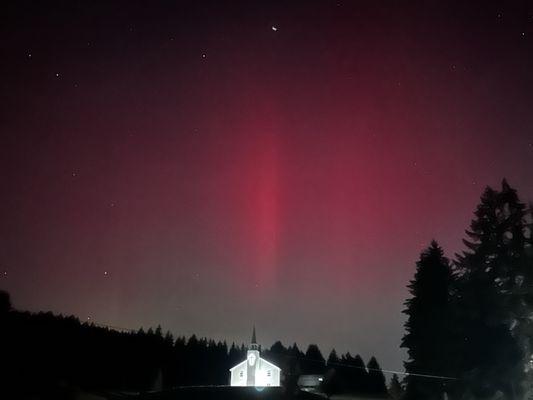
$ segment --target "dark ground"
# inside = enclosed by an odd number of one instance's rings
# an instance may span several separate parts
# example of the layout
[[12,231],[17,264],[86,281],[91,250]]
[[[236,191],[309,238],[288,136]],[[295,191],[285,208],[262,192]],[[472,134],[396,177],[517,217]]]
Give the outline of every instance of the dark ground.
[[262,388],[246,387],[231,387],[202,387],[180,388],[161,392],[144,394],[135,396],[121,397],[116,397],[117,400],[121,398],[127,399],[146,400],[173,400],[177,399],[190,400],[209,400],[213,399],[222,400],[246,400],[250,399],[265,400],[321,400],[325,398],[313,394],[302,392],[291,394],[281,387]]

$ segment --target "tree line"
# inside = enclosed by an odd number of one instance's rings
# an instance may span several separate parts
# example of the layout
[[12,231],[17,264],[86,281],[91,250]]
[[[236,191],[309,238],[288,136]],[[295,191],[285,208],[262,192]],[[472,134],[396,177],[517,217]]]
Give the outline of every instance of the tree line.
[[[59,390],[64,394],[64,387],[79,388],[90,391],[112,391],[139,392],[168,389],[181,386],[210,385],[227,385],[229,381],[229,369],[246,358],[246,347],[242,344],[228,344],[224,341],[215,341],[193,335],[189,337],[180,336],[176,338],[169,332],[164,333],[161,328],[133,331],[120,331],[84,322],[73,316],[54,315],[50,312],[33,313],[13,310],[8,293],[0,291],[0,375],[4,382],[0,388],[0,393],[11,390],[24,391],[27,395],[49,393]],[[282,369],[284,378],[283,385],[290,390],[296,390],[298,377],[303,374],[323,374],[326,379],[320,389],[333,393],[352,391],[371,394],[386,394],[385,379],[375,356],[366,365],[360,356],[353,357],[348,353],[340,356],[333,350],[326,361],[317,345],[311,344],[304,353],[296,344],[286,347],[278,340],[269,348],[262,351],[262,356],[276,364]],[[60,398],[51,394],[51,398]]]
[[317,345],[313,344],[309,345],[306,351],[302,352],[295,343],[286,349],[279,340],[269,349],[262,352],[265,358],[277,365],[281,368],[285,376],[285,385],[290,388],[295,387],[299,376],[304,375],[323,375],[323,380],[317,390],[329,395],[343,393],[365,394],[375,396],[387,396],[387,391],[385,377],[378,362],[373,355],[366,365],[360,355],[353,356],[348,352],[339,356],[334,348],[326,360]]
[[435,240],[421,253],[413,279],[408,286],[411,297],[405,302],[407,319],[401,347],[407,348],[409,360],[404,364],[408,375],[405,381],[405,400],[478,399],[518,399],[531,398],[533,329],[533,252],[532,231],[533,207],[522,202],[516,191],[504,180],[499,190],[488,187],[484,190],[464,239],[465,250],[450,260]]

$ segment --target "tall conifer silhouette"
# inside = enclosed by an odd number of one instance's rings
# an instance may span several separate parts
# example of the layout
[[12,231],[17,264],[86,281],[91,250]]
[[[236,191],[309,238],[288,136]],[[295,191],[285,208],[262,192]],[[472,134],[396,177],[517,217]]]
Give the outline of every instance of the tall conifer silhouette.
[[375,357],[371,357],[367,365],[368,372],[368,376],[367,389],[368,393],[375,396],[383,396],[387,394],[386,381],[383,373],[380,366]]
[[516,192],[504,179],[500,191],[487,187],[475,212],[475,216],[466,232],[469,239],[463,241],[468,250],[457,256],[457,266],[460,273],[458,307],[459,325],[463,330],[461,376],[467,391],[475,397],[486,397],[501,391],[508,399],[520,397],[523,391],[525,359],[529,352],[524,332],[530,312],[524,301],[524,284],[530,268],[525,257],[526,233],[525,229],[526,207],[519,199]]
[[441,399],[445,390],[442,379],[424,378],[417,375],[448,376],[451,372],[451,363],[455,355],[453,351],[453,335],[451,329],[451,293],[454,276],[449,262],[438,243],[434,240],[429,247],[423,251],[417,264],[415,275],[408,287],[412,297],[405,302],[407,309],[403,312],[409,316],[405,324],[406,333],[402,341],[402,347],[406,348],[409,358],[405,365],[406,371],[410,374],[407,378],[407,398],[412,399],[424,398],[429,399]]

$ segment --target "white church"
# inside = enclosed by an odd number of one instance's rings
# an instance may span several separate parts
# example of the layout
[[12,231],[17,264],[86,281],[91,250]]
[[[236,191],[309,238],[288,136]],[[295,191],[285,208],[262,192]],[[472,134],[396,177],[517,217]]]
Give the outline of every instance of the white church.
[[254,387],[280,386],[280,381],[281,369],[268,361],[260,357],[260,347],[256,342],[256,335],[255,328],[254,326],[250,346],[247,352],[247,358],[230,369],[231,376],[230,381],[230,386],[256,386]]

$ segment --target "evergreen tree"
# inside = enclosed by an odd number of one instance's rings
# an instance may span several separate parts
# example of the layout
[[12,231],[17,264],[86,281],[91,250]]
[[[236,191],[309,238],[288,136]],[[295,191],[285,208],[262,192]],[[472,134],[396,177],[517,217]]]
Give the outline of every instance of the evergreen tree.
[[515,190],[504,180],[500,192],[489,187],[484,191],[467,234],[470,239],[463,241],[468,250],[458,257],[457,267],[461,274],[459,285],[460,297],[458,301],[458,309],[463,339],[463,358],[460,366],[462,380],[465,384],[466,389],[476,397],[490,396],[499,391],[510,399],[520,397],[523,391],[525,362],[529,355],[529,338],[526,333],[531,316],[524,289],[531,273],[526,254],[526,219],[525,205],[520,202]]
[[1,290],[0,291],[0,315],[9,312],[11,309],[11,303],[9,293],[5,291]]
[[359,394],[367,392],[368,388],[368,372],[364,362],[360,355],[358,354],[353,358],[349,352],[341,357],[341,362],[342,366],[340,371],[344,384],[344,389],[346,392]]
[[394,400],[399,400],[403,397],[404,391],[404,390],[401,384],[397,375],[398,374],[393,374],[388,390],[389,396]]
[[369,394],[381,396],[387,394],[386,382],[385,377],[382,371],[380,366],[375,357],[371,357],[367,365],[368,373],[368,383],[367,390]]
[[287,350],[283,345],[281,341],[276,341],[272,346],[271,345],[270,352],[277,354],[284,354]]
[[302,364],[304,360],[304,355],[295,342],[293,345],[289,347],[288,352],[289,360],[289,366],[285,374],[285,379],[287,388],[290,394],[297,389],[297,382],[298,376],[302,374]]
[[228,369],[232,367],[244,359],[244,356],[240,348],[233,342],[231,346],[230,347],[228,357],[228,365],[227,367]]
[[172,333],[169,331],[167,331],[164,338],[165,343],[168,347],[172,347],[174,344],[174,339]]
[[454,276],[448,259],[444,257],[443,251],[434,240],[427,249],[423,251],[417,264],[414,278],[408,286],[411,297],[404,304],[408,307],[404,311],[408,318],[405,324],[406,333],[402,340],[401,346],[407,349],[409,359],[405,364],[406,372],[416,375],[407,375],[407,392],[408,398],[441,399],[446,388],[440,379],[421,378],[415,374],[442,376],[449,376],[452,372],[453,357],[456,355],[454,349],[454,335],[451,330],[452,308],[451,293]]
[[329,355],[327,361],[327,367],[330,368],[330,367],[335,368],[340,361],[338,357],[335,349],[332,349],[332,350]]
[[310,344],[306,352],[302,368],[304,374],[323,374],[325,371],[325,360],[322,354],[317,345],[313,344]]
[[[530,204],[527,210],[525,229],[526,234],[525,249],[525,259],[524,278],[522,286],[522,300],[526,316],[528,311],[533,310],[533,204]],[[525,373],[526,374],[524,387],[525,397],[529,399],[533,398],[533,361],[532,357],[533,349],[533,318],[521,318],[520,329],[518,333],[522,339],[521,343],[524,349]]]
[[328,398],[333,394],[339,393],[342,388],[342,383],[338,372],[340,360],[334,348],[330,353],[327,360],[326,365],[326,371],[323,384],[321,388],[322,392],[324,392]]
[[158,325],[155,331],[155,335],[159,337],[162,337],[163,336],[162,331],[161,325]]
[[288,349],[286,349],[280,341],[276,341],[269,349],[263,352],[264,358],[269,361],[280,367],[282,371],[286,371],[289,365],[290,361],[288,355]]

